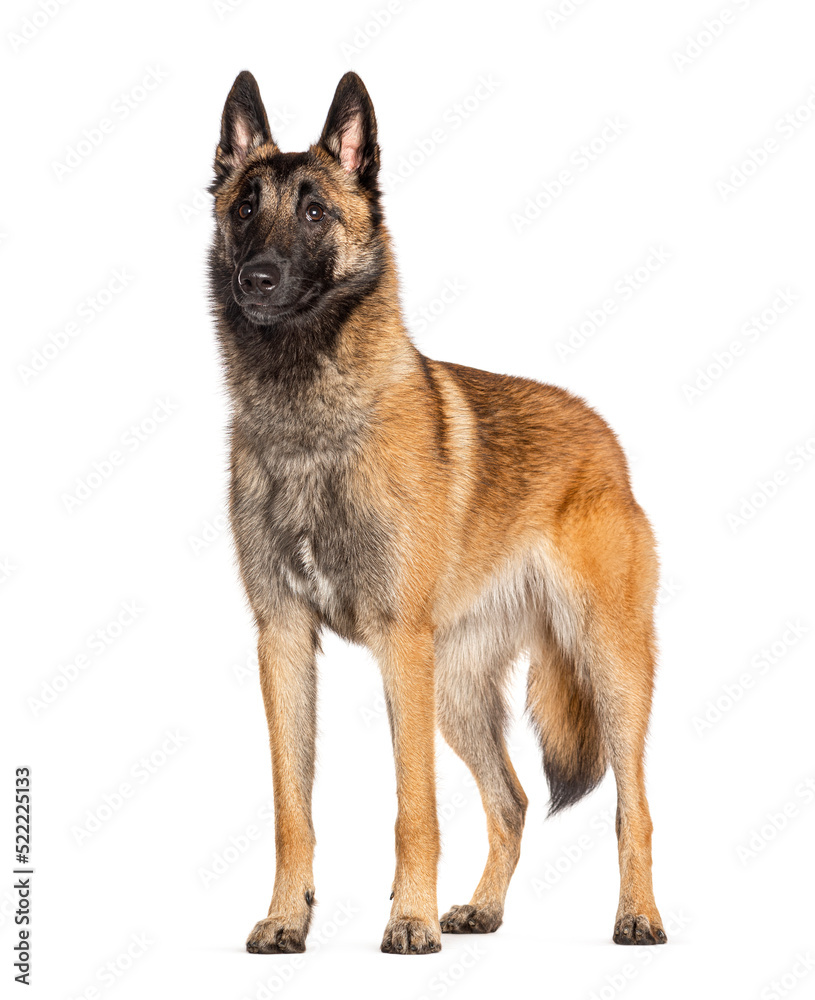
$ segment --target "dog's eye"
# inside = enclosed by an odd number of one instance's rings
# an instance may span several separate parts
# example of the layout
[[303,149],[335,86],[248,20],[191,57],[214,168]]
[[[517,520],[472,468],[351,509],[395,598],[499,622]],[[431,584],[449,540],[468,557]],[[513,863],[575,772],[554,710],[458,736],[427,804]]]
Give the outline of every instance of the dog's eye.
[[311,221],[318,222],[324,217],[324,209],[318,203],[311,203],[306,210],[306,217]]
[[251,203],[247,201],[240,204],[237,210],[237,213],[240,219],[247,220],[252,215],[253,211]]

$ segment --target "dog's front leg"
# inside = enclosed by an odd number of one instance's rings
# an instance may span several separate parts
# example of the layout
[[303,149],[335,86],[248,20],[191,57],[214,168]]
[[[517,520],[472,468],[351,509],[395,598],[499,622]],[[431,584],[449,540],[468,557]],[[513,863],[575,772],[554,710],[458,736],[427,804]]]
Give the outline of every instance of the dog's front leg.
[[315,840],[310,810],[314,773],[316,727],[316,629],[308,613],[299,609],[261,627],[258,644],[260,678],[269,730],[272,760],[275,812],[276,865],[273,895],[267,917],[256,924],[247,941],[247,951],[255,953],[303,952],[315,896],[312,866]]
[[396,871],[393,886],[393,906],[381,946],[383,953],[420,954],[436,952],[441,948],[441,934],[438,916],[436,884],[439,853],[439,832],[436,807],[434,738],[435,726],[434,655],[432,631],[419,628],[391,633],[387,638],[380,658],[395,758],[398,807],[396,827]]

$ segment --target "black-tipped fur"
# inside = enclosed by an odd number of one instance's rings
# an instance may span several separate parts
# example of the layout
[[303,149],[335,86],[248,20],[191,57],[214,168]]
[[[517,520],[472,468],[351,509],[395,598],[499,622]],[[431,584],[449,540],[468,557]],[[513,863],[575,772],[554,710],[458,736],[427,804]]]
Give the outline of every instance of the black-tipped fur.
[[582,687],[573,674],[559,664],[552,664],[543,669],[560,670],[558,680],[561,694],[557,701],[557,716],[554,705],[547,706],[547,719],[543,719],[534,710],[530,711],[531,720],[542,750],[544,772],[550,791],[550,801],[548,815],[552,816],[573,805],[596,788],[604,777],[607,765],[600,724],[591,693]]

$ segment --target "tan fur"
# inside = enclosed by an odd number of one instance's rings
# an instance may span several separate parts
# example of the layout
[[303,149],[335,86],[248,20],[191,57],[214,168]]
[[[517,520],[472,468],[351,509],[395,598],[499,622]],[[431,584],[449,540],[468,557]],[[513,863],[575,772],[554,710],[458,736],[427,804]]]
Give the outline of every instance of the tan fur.
[[[536,481],[537,445],[513,452],[499,468],[492,506],[485,503],[477,471],[479,445],[472,414],[444,367],[430,363],[443,388],[444,418],[450,429],[447,464],[440,466],[436,457],[425,386],[415,364],[394,383],[387,363],[379,388],[376,429],[368,446],[367,488],[400,531],[401,598],[416,614],[429,613],[437,637],[473,613],[468,638],[478,656],[489,657],[491,641],[497,642],[507,664],[526,650],[535,656],[530,679],[530,708],[560,753],[578,753],[580,741],[597,742],[597,779],[601,778],[607,758],[615,768],[621,800],[620,862],[622,883],[618,925],[647,918],[652,933],[662,929],[650,882],[650,820],[644,791],[642,761],[653,677],[653,637],[651,619],[657,576],[651,531],[643,514],[632,498],[624,458],[606,425],[578,401],[554,389],[539,395],[525,386],[518,399],[496,399],[507,421],[520,416],[530,424],[544,424],[561,438],[559,459]],[[470,906],[501,908],[518,855],[520,834],[509,834],[488,810],[491,855]],[[380,313],[360,327],[377,330],[378,352],[389,360],[404,357],[405,335],[399,320]],[[544,627],[539,610],[519,596],[522,567],[531,568],[554,611],[551,624]],[[585,680],[594,687],[599,713],[578,717],[583,729],[576,730],[570,720],[570,693]],[[456,668],[437,664],[436,673],[456,684]],[[522,495],[518,489],[519,476],[530,477],[533,486]],[[509,646],[504,650],[501,616],[507,616]]]
[[[518,859],[527,799],[506,752],[504,686],[512,662],[529,655],[528,708],[542,746],[555,809],[587,793],[611,764],[617,781],[621,893],[614,939],[622,943],[660,943],[666,939],[651,887],[651,823],[644,789],[643,756],[656,660],[652,621],[658,569],[650,526],[631,493],[626,461],[611,429],[582,401],[555,387],[429,360],[416,351],[401,320],[397,276],[386,230],[371,224],[372,198],[352,173],[371,155],[362,124],[341,120],[328,139],[288,169],[286,185],[275,186],[272,160],[278,148],[269,140],[248,152],[241,174],[226,175],[216,194],[216,216],[225,234],[222,264],[231,252],[229,216],[249,181],[261,185],[268,209],[268,239],[283,254],[302,233],[295,218],[297,186],[310,177],[342,215],[330,231],[335,281],[379,265],[376,281],[345,319],[332,348],[317,354],[307,390],[299,394],[242,364],[238,346],[224,335],[224,351],[234,404],[232,517],[244,581],[258,622],[262,689],[269,723],[276,805],[277,871],[269,915],[250,935],[250,951],[301,950],[313,900],[311,798],[314,752],[315,653],[320,626],[327,625],[371,649],[380,663],[392,734],[398,797],[393,905],[382,948],[399,953],[436,951],[442,932],[493,932],[501,922],[507,889]],[[490,855],[471,900],[438,918],[436,891],[439,834],[435,808],[434,735],[436,725],[474,773],[486,811]],[[271,509],[280,489],[279,539],[269,535],[258,512]],[[342,520],[321,503],[341,481]],[[383,539],[368,556],[361,552],[375,527]],[[368,96],[351,80],[363,112]]]

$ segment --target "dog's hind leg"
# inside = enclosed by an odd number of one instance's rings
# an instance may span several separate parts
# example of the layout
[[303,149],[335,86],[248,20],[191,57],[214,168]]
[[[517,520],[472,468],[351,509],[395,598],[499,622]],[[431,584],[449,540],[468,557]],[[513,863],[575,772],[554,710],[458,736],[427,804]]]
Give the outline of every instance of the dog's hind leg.
[[620,898],[613,936],[615,943],[645,945],[665,943],[667,938],[653,895],[651,867],[651,821],[644,782],[644,755],[655,668],[653,609],[656,580],[656,563],[650,531],[637,506],[628,505],[624,520],[616,508],[580,510],[561,528],[579,584],[550,587],[548,611],[537,649],[533,651],[528,690],[529,711],[540,739],[553,812],[573,804],[599,784],[609,763],[614,771],[618,793],[617,824],[620,876]]
[[619,904],[613,936],[616,944],[663,944],[667,939],[653,893],[651,848],[652,824],[645,789],[644,766],[645,741],[651,700],[654,665],[653,643],[649,636],[641,635],[641,642],[626,642],[624,648],[609,648],[605,664],[594,671],[594,681],[608,755],[616,780],[618,799],[616,827],[617,831],[621,882]]
[[487,819],[489,853],[483,874],[469,903],[453,907],[441,917],[441,930],[446,933],[485,933],[495,931],[502,922],[506,893],[519,857],[527,800],[508,755],[504,735],[506,720],[503,684],[508,664],[497,670],[482,662],[470,662],[459,654],[442,659],[438,666],[437,703],[438,725],[446,741],[471,770],[479,789]]

